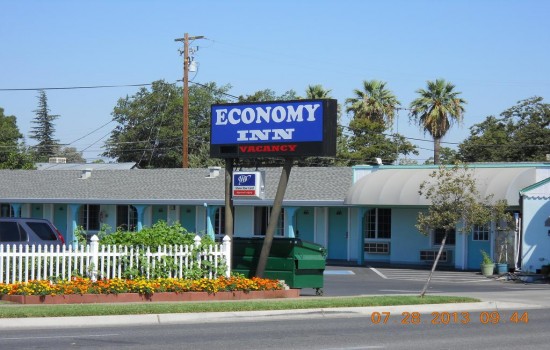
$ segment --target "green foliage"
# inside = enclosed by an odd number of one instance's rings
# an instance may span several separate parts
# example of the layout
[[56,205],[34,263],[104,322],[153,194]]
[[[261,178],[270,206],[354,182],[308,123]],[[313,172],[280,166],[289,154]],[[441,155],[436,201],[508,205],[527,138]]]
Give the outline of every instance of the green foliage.
[[59,147],[57,151],[56,152],[56,156],[66,158],[66,162],[69,163],[85,163],[86,161],[82,156],[82,152],[80,152],[74,147]]
[[353,90],[355,97],[346,99],[347,111],[353,113],[354,119],[367,119],[373,122],[384,124],[385,128],[391,127],[395,116],[396,110],[401,104],[392,92],[386,88],[386,82],[375,80],[365,81],[363,83],[363,90],[357,89]]
[[325,89],[322,85],[318,84],[314,85],[309,85],[306,89],[306,99],[327,99],[332,98],[330,92],[331,94],[331,90],[329,90]]
[[[100,244],[109,245],[136,246],[134,247],[146,246],[154,248],[165,245],[190,245],[194,244],[194,240],[195,234],[189,233],[178,223],[169,226],[165,221],[159,221],[151,227],[144,227],[140,232],[131,232],[119,230],[111,234],[103,236],[100,240]],[[213,241],[208,235],[200,238],[205,245],[213,244]]]
[[550,127],[550,104],[543,103],[543,97],[533,97],[519,102],[514,106],[501,113],[500,118],[489,116],[482,123],[476,124],[470,128],[470,136],[459,145],[459,155],[465,162],[490,162],[505,161],[509,162],[530,161],[545,161],[545,155],[550,153]]
[[34,169],[34,158],[32,153],[27,150],[22,142],[23,137],[18,128],[15,116],[8,116],[4,115],[4,109],[0,107],[0,169]]
[[348,147],[344,157],[348,160],[348,165],[361,164],[372,162],[377,157],[382,158],[383,162],[387,164],[395,162],[400,154],[405,155],[418,154],[414,146],[402,136],[398,134],[390,137],[383,133],[386,129],[385,124],[365,118],[353,118],[349,125],[349,129],[352,133],[348,140]]
[[[100,237],[100,244],[105,245],[124,246],[138,248],[140,253],[134,257],[134,263],[130,264],[130,256],[125,257],[123,263],[127,267],[124,271],[124,277],[129,278],[145,277],[152,278],[162,278],[169,277],[173,271],[177,270],[178,266],[173,257],[166,256],[156,259],[154,263],[150,263],[145,255],[146,248],[153,252],[158,252],[160,248],[167,246],[186,245],[191,248],[191,256],[197,257],[201,251],[210,245],[214,245],[215,241],[208,236],[201,237],[201,245],[195,246],[195,234],[189,233],[178,223],[169,226],[165,221],[159,221],[151,227],[147,227],[138,232],[130,232],[119,230],[111,234]],[[191,279],[203,278],[210,271],[217,275],[223,275],[226,266],[223,261],[217,268],[211,262],[202,260],[201,266],[194,264],[188,269],[184,271],[184,278]],[[134,268],[128,268],[131,264]]]
[[[137,162],[141,168],[172,168],[181,167],[182,162],[183,96],[182,88],[161,80],[153,82],[151,89],[143,88],[133,96],[120,99],[113,111],[113,120],[118,123],[106,144],[107,151],[102,156],[115,158],[120,162]],[[229,86],[218,87],[214,82],[200,85],[192,85],[189,89],[189,133],[188,137],[189,153],[189,163],[191,167],[203,167],[211,165],[219,165],[220,160],[210,160],[208,148],[210,140],[210,104],[226,102],[225,92],[229,90]]]
[[83,227],[81,226],[77,226],[73,233],[74,240],[80,245],[88,243],[87,242],[87,233]]
[[435,229],[443,229],[447,232],[460,226],[460,230],[466,233],[470,232],[474,225],[485,225],[493,220],[493,207],[491,203],[492,196],[482,197],[477,189],[475,180],[472,173],[467,166],[459,163],[451,167],[441,166],[430,175],[431,180],[423,182],[418,193],[431,202],[428,212],[420,212],[418,218],[416,226],[420,232],[427,235]]
[[18,147],[20,139],[24,136],[19,132],[17,125],[15,116],[8,116],[4,115],[4,109],[0,107],[0,164],[6,162],[10,154],[18,151]]
[[295,100],[300,99],[294,90],[289,90],[281,95],[277,95],[273,90],[269,89],[265,89],[257,91],[251,95],[239,96],[239,102],[253,102],[276,101],[282,101]]
[[54,139],[55,129],[54,121],[60,116],[50,114],[50,110],[48,106],[47,97],[45,91],[41,90],[40,89],[38,99],[38,108],[34,111],[36,115],[32,122],[35,126],[31,127],[31,138],[36,139],[38,143],[35,147],[38,161],[47,161],[49,157],[54,156],[59,144],[58,140]]
[[459,97],[460,92],[454,91],[454,85],[441,79],[427,82],[427,88],[417,90],[419,97],[412,101],[410,105],[411,112],[410,117],[412,121],[420,126],[424,131],[429,133],[434,138],[434,163],[439,165],[440,142],[441,138],[446,135],[453,123],[461,123],[463,117],[465,100]]
[[418,154],[415,147],[402,136],[398,134],[390,136],[385,133],[392,126],[395,115],[400,103],[392,92],[386,88],[386,83],[375,80],[363,81],[363,88],[354,90],[354,97],[346,99],[346,112],[354,114],[348,128],[351,133],[347,140],[347,148],[338,156],[349,160],[346,165],[370,163],[377,157],[382,158],[384,163],[392,163],[396,161],[399,155]]
[[[450,148],[446,147],[441,147],[440,150],[440,157],[439,164],[453,165],[460,161],[459,157],[458,152]],[[430,158],[426,160],[424,164],[434,164],[434,159],[435,158],[431,157]]]
[[494,262],[490,256],[486,251],[482,250],[480,250],[480,251],[482,255],[482,263],[483,265],[487,265],[494,264]]
[[0,169],[16,169],[33,170],[35,169],[34,156],[28,151],[20,147],[20,151],[8,152],[7,158],[4,162],[0,162]]

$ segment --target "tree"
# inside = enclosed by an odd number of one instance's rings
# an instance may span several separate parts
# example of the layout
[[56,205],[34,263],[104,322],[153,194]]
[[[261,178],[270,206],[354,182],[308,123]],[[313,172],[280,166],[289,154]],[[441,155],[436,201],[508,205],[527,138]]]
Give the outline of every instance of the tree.
[[355,97],[346,99],[347,108],[346,112],[353,113],[354,118],[362,118],[381,123],[388,127],[391,127],[395,116],[396,108],[401,105],[393,93],[386,88],[386,83],[381,81],[375,80],[365,81],[363,83],[363,90],[355,89],[353,90]]
[[35,165],[33,153],[27,149],[22,145],[20,145],[17,151],[13,151],[9,152],[7,158],[4,162],[0,162],[0,169],[18,169],[31,170],[35,169]]
[[60,147],[56,154],[57,157],[61,157],[66,158],[66,162],[69,163],[85,163],[86,161],[82,156],[82,152],[80,152],[74,147]]
[[54,156],[59,142],[54,138],[55,130],[54,122],[60,115],[51,115],[48,106],[47,97],[45,91],[41,90],[40,89],[38,98],[39,102],[38,105],[38,109],[34,110],[36,115],[32,123],[36,125],[31,128],[31,135],[30,137],[38,141],[38,144],[35,146],[37,159],[40,161],[47,161],[49,157]]
[[470,136],[459,145],[459,156],[463,161],[472,162],[491,162],[506,161],[510,162],[531,161],[544,161],[550,152],[550,104],[543,103],[543,97],[534,97],[520,101],[514,106],[501,113],[501,118],[490,116],[483,122],[470,127]]
[[291,89],[287,91],[281,95],[277,95],[274,90],[268,89],[263,89],[265,90],[260,90],[250,95],[244,95],[239,96],[239,102],[255,102],[278,101],[284,101],[295,100],[299,99],[295,91]]
[[306,89],[306,99],[327,99],[332,98],[331,95],[331,90],[324,89],[322,85],[318,84],[316,85],[309,85]]
[[410,116],[412,120],[433,137],[434,141],[434,164],[440,164],[440,142],[454,122],[461,123],[463,118],[465,100],[459,97],[460,92],[454,91],[455,86],[443,79],[427,82],[427,89],[420,89],[416,91],[420,96],[411,102],[410,107],[411,111]]
[[419,190],[419,194],[431,202],[427,212],[419,212],[416,227],[422,234],[427,235],[437,229],[445,231],[438,252],[429,275],[420,296],[423,297],[429,285],[432,275],[436,268],[450,232],[457,229],[466,234],[470,232],[474,225],[488,225],[491,221],[498,222],[503,218],[509,219],[509,214],[504,213],[507,206],[505,200],[500,200],[493,203],[492,196],[482,197],[477,189],[476,182],[471,171],[465,165],[458,163],[451,167],[441,165],[438,170],[430,174],[430,179],[422,183]]
[[386,83],[375,80],[363,81],[363,90],[354,89],[355,97],[346,99],[346,112],[354,114],[348,128],[351,133],[348,138],[348,149],[345,155],[349,165],[360,163],[371,162],[376,158],[382,158],[384,163],[392,163],[396,161],[399,155],[418,154],[415,147],[402,136],[398,134],[387,135],[386,131],[392,127],[396,111],[400,103],[392,92],[386,88]]
[[23,135],[21,134],[17,125],[15,116],[8,116],[4,115],[4,109],[0,107],[0,169],[34,169],[34,155],[25,147],[23,140]]
[[6,162],[10,154],[14,152],[18,151],[19,143],[23,136],[20,132],[17,125],[15,116],[8,116],[4,115],[4,109],[0,107],[0,163]]
[[390,164],[394,162],[398,159],[399,154],[407,155],[412,154],[418,154],[414,145],[407,141],[406,138],[398,134],[391,136],[385,135],[386,128],[385,124],[365,118],[353,118],[350,123],[348,128],[351,134],[348,139],[348,149],[344,157],[348,160],[348,165],[370,163],[376,158],[381,158],[385,164]]
[[[183,123],[182,110],[182,89],[161,80],[153,82],[150,90],[142,88],[133,96],[120,99],[112,114],[114,120],[118,123],[106,144],[107,151],[102,155],[113,158],[123,162],[136,162],[142,168],[174,168],[181,167],[182,161],[182,127]],[[219,161],[210,158],[208,146],[210,142],[210,104],[227,102],[224,94],[229,90],[229,86],[218,87],[215,83],[192,85],[189,90],[189,167],[203,167]]]
[[[460,159],[457,151],[447,147],[441,147],[440,150],[440,164],[445,164],[452,165],[460,161]],[[426,160],[424,164],[434,164],[434,159],[435,158],[431,157],[430,158]]]

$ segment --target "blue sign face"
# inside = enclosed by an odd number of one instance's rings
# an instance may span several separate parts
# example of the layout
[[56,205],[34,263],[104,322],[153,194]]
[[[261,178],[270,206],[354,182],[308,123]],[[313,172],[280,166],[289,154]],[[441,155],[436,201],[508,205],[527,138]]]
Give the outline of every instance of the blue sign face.
[[256,184],[256,174],[253,173],[249,174],[245,174],[239,173],[241,174],[234,174],[233,178],[233,182],[234,186],[255,186]]
[[310,100],[302,101],[278,102],[236,105],[212,105],[211,144],[215,145],[256,144],[269,144],[303,142],[323,142],[323,120],[324,114],[322,102]]

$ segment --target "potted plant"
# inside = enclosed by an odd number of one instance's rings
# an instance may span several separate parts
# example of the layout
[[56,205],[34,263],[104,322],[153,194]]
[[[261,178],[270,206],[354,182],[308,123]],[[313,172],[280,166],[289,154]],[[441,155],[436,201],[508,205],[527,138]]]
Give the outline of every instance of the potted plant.
[[494,262],[487,252],[483,250],[481,250],[482,257],[481,270],[481,271],[484,276],[492,276],[494,272],[494,268],[495,266]]

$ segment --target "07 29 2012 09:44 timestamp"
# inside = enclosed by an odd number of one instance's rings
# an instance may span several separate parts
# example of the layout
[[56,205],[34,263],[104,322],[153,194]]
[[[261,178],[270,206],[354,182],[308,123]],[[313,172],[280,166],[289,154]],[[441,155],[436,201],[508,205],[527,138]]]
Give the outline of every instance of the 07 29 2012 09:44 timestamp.
[[416,312],[403,312],[398,315],[393,314],[389,312],[371,312],[370,319],[373,324],[386,324],[390,323],[408,325],[430,324],[437,325],[460,324],[480,323],[486,325],[493,325],[506,323],[519,324],[529,324],[529,319],[528,312],[515,311],[507,313],[496,311],[482,311],[479,315],[468,312],[434,312],[427,314]]

